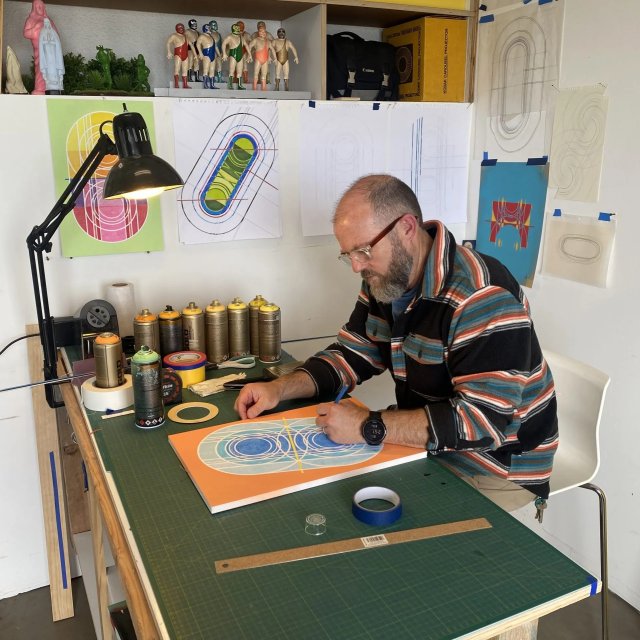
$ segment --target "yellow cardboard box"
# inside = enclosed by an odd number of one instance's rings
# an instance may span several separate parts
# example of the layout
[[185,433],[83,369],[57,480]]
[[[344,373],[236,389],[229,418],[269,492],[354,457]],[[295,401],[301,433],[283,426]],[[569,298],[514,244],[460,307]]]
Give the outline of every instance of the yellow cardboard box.
[[396,63],[400,77],[399,96],[400,101],[426,101],[465,102],[466,96],[467,20],[455,18],[424,17],[393,27],[383,29],[383,41],[390,43],[397,48]]

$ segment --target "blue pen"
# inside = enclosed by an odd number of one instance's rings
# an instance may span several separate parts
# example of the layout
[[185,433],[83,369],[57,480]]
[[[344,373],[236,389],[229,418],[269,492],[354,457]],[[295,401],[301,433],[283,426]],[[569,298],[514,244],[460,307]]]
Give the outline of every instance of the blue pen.
[[340,402],[346,393],[348,389],[348,385],[343,385],[338,394],[335,400],[336,404]]

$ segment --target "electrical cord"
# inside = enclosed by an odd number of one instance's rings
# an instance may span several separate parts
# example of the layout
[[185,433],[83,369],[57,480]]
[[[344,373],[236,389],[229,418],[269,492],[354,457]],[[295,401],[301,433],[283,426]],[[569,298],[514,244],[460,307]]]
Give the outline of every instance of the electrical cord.
[[32,337],[37,337],[41,334],[37,333],[32,333],[34,334],[28,334],[15,339],[10,342],[4,346],[0,352],[0,356],[11,346],[21,340]]

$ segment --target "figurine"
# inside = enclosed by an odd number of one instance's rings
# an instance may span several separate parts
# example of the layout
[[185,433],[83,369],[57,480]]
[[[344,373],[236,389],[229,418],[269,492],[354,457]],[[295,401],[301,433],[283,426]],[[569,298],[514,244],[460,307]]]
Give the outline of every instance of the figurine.
[[[33,49],[35,84],[32,94],[37,95],[45,94],[46,84],[41,72],[40,57],[39,36],[44,23],[44,19],[48,17],[43,0],[33,0],[31,11],[28,16],[23,29],[23,36],[31,41]],[[50,21],[51,27],[57,32],[54,22]]]
[[101,67],[104,84],[104,88],[109,89],[112,87],[111,65],[112,56],[115,59],[113,52],[110,48],[106,48],[99,44],[96,48],[97,50],[96,59],[99,63]]
[[231,28],[231,33],[222,41],[222,61],[229,59],[229,65],[228,88],[233,89],[233,77],[237,78],[238,84],[238,89],[244,90],[243,81],[243,70],[245,56],[250,63],[251,59],[249,52],[245,53],[245,47],[243,42],[241,29],[238,23],[234,23]]
[[211,28],[210,35],[214,39],[215,53],[216,53],[214,63],[214,82],[222,82],[222,52],[221,47],[222,39],[218,31],[218,25],[216,20],[212,19],[209,23]]
[[266,30],[266,23],[263,21],[258,21],[256,26],[256,30],[257,31],[252,34],[250,39],[252,40],[256,38],[257,37],[261,27],[265,29],[267,39],[271,42],[274,40],[273,35],[267,31]]
[[63,87],[63,78],[65,71],[60,38],[52,26],[49,18],[44,18],[42,28],[39,35],[39,58],[40,70],[45,82],[45,93],[49,95],[61,95]]
[[196,41],[196,47],[199,57],[203,64],[202,70],[203,88],[216,89],[215,84],[215,62],[217,55],[214,39],[211,34],[211,29],[210,24],[205,23],[203,26],[203,31]]
[[275,52],[270,41],[269,41],[264,23],[262,23],[257,32],[257,36],[250,41],[248,49],[250,55],[255,48],[254,61],[254,66],[253,89],[256,90],[257,88],[258,77],[260,77],[262,91],[266,90],[266,80],[269,62],[275,59]]
[[27,91],[22,80],[20,66],[17,58],[14,52],[10,46],[7,46],[6,61],[6,70],[7,78],[5,86],[5,91],[10,94],[27,94]]
[[134,84],[136,91],[149,92],[151,91],[148,80],[150,71],[146,64],[143,54],[138,54],[136,61],[136,80]]
[[286,30],[282,27],[277,30],[277,39],[273,41],[272,46],[275,52],[276,64],[276,70],[275,89],[279,91],[280,80],[283,75],[284,79],[284,89],[288,91],[289,63],[289,50],[293,53],[294,61],[297,65],[299,62],[297,51],[295,47],[291,41],[286,39]]
[[188,80],[194,82],[201,81],[200,68],[200,60],[196,44],[200,34],[197,28],[197,21],[194,19],[190,19],[185,34],[189,46],[188,53]]
[[166,44],[167,50],[167,60],[174,59],[174,88],[179,88],[179,76],[182,76],[182,87],[186,89],[190,88],[187,82],[187,74],[189,61],[188,56],[189,45],[186,37],[184,24],[178,23],[175,27],[175,32],[168,39]]
[[245,26],[244,21],[240,20],[236,23],[239,29],[239,34],[242,40],[244,53],[243,69],[242,76],[244,83],[248,85],[248,64],[251,60],[247,53],[248,51],[248,46],[250,39],[248,35],[245,30]]

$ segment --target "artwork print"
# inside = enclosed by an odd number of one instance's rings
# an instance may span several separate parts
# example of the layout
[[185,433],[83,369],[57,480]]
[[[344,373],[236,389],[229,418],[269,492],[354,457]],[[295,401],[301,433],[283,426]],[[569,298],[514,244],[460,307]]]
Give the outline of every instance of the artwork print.
[[169,436],[170,443],[211,512],[215,513],[257,502],[331,482],[425,457],[426,450],[390,444],[374,447],[364,444],[341,445],[332,442],[315,424],[316,405],[253,419],[214,426]]
[[548,164],[506,163],[482,166],[481,173],[476,250],[481,253],[492,256],[504,264],[511,272],[521,285],[531,287],[533,283],[541,239],[548,178]]
[[[72,211],[62,223],[60,230],[63,256],[71,257],[163,250],[162,226],[159,199],[143,200],[129,200],[123,199],[107,200],[103,198],[103,185],[110,170],[117,161],[117,156],[107,155],[87,182]],[[101,130],[113,139],[112,124],[113,117],[123,111],[121,101],[91,100],[64,101],[49,99],[47,104],[56,193],[62,194],[91,152],[99,138]],[[153,104],[148,102],[128,102],[128,110],[140,113],[145,119],[153,145]]]
[[181,243],[189,244],[247,239],[276,238],[281,236],[281,222],[279,206],[278,147],[278,119],[277,104],[273,101],[263,101],[259,104],[237,101],[184,99],[173,108],[176,152],[176,167],[186,182],[178,198],[178,224]]

